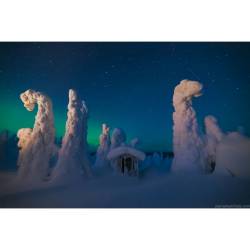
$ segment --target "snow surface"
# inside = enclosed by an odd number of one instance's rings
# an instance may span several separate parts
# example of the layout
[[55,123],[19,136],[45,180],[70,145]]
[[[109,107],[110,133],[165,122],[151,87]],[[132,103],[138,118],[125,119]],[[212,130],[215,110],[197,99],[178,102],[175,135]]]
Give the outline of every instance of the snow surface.
[[208,207],[239,207],[250,206],[250,198],[249,194],[250,188],[250,182],[239,178],[233,178],[229,176],[203,175],[195,175],[170,174],[167,172],[161,172],[156,169],[145,173],[143,177],[133,177],[119,176],[109,173],[79,182],[63,186],[52,186],[48,183],[44,183],[43,186],[21,188],[19,187],[8,192],[3,193],[3,183],[9,182],[13,175],[0,174],[1,189],[0,202],[0,207],[17,207],[22,208],[33,207],[55,207],[59,208],[63,207],[74,208],[171,208],[169,207],[178,208],[185,207],[189,208]]

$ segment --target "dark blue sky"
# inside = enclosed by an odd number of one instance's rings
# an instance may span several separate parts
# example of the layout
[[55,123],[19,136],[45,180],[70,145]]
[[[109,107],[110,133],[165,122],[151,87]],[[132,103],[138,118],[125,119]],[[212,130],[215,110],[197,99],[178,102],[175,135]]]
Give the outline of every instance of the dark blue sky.
[[194,104],[200,124],[203,128],[203,120],[206,115],[211,114],[217,117],[221,126],[224,131],[236,130],[238,126],[243,126],[248,135],[250,131],[250,43],[109,43],[35,43],[0,43],[0,112],[1,116],[0,129],[8,129],[13,132],[22,127],[32,127],[35,113],[30,113],[24,109],[18,95],[29,88],[44,92],[51,97],[54,107],[57,134],[61,136],[64,132],[68,99],[68,88],[75,88],[87,104],[90,112],[89,127],[89,144],[94,147],[97,143],[101,128],[101,124],[105,122],[109,124],[111,128],[120,127],[126,131],[129,139],[138,136],[141,140],[141,147],[146,150],[172,150],[172,98],[174,87],[183,79],[197,80],[204,84],[203,96],[195,100]]

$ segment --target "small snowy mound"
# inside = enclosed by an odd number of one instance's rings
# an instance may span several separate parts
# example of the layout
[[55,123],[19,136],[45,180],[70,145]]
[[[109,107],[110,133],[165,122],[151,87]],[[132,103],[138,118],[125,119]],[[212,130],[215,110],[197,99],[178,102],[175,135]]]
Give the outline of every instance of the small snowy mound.
[[224,137],[221,142],[218,146],[216,154],[216,164],[215,173],[224,174],[229,174],[233,176],[246,178],[250,178],[250,139],[244,136],[237,132],[233,132]]

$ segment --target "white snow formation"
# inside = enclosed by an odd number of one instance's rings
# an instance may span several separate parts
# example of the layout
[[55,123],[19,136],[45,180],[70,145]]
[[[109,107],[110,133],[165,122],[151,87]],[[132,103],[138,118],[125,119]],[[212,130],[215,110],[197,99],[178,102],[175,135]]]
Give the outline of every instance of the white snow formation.
[[250,139],[247,137],[237,132],[233,132],[223,137],[222,141],[219,144],[216,151],[216,161],[215,174],[225,174],[237,177],[248,178],[249,180],[250,176]]
[[97,150],[96,156],[95,167],[101,168],[109,166],[109,162],[107,159],[107,155],[110,149],[110,137],[109,132],[110,128],[105,124],[102,124],[102,133],[99,138],[99,146]]
[[42,180],[47,177],[49,169],[49,164],[51,159],[55,153],[55,149],[54,140],[55,136],[54,123],[54,118],[52,108],[52,104],[50,98],[42,93],[29,89],[20,95],[21,100],[24,104],[24,107],[29,111],[33,111],[37,103],[38,109],[33,129],[29,128],[20,129],[17,134],[19,139],[18,146],[20,148],[18,162],[19,169],[18,170],[18,177],[24,178],[27,180]]
[[129,146],[124,146],[117,147],[111,150],[110,151],[107,156],[108,160],[112,160],[117,158],[122,155],[128,154],[133,156],[142,161],[144,160],[146,156],[145,153],[134,148]]
[[133,147],[136,147],[139,143],[139,139],[137,138],[135,138],[130,141],[130,145]]
[[218,145],[222,139],[224,135],[219,126],[216,118],[212,116],[206,116],[205,119],[205,125],[206,137],[205,135],[206,142],[206,146],[207,166],[208,171],[211,172],[213,171],[216,165],[216,150]]
[[80,178],[82,171],[88,176],[92,175],[91,174],[90,163],[88,157],[87,132],[87,121],[88,111],[86,106],[84,102],[80,100],[75,90],[69,89],[69,99],[67,117],[66,127],[66,131],[62,142],[62,146],[59,152],[58,161],[55,168],[52,173],[52,180],[56,178],[67,180],[75,180],[75,178]]
[[192,98],[201,96],[202,84],[196,81],[182,80],[175,88],[173,98],[173,104],[175,111],[173,114],[173,120],[174,124],[173,129],[173,141],[174,157],[172,165],[172,170],[175,172],[181,171],[190,172],[204,172],[205,168],[204,143],[201,138],[196,117],[196,113],[192,106]]
[[125,132],[121,129],[119,128],[115,128],[113,131],[111,139],[111,149],[113,149],[122,145],[123,144],[125,144],[126,140],[126,136]]

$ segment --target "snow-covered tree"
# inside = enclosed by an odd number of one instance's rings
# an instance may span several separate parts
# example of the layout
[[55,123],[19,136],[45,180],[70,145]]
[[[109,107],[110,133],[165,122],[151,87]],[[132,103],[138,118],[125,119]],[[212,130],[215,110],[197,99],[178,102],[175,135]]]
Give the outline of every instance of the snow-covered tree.
[[2,162],[5,157],[5,155],[6,151],[9,138],[9,134],[8,130],[4,130],[0,132],[0,160],[2,160]]
[[231,132],[223,137],[220,143],[218,144],[216,152],[216,161],[215,174],[224,175],[228,175],[236,177],[246,178],[250,179],[250,164],[249,166],[250,158],[250,138],[247,137],[237,132]]
[[139,139],[137,138],[135,138],[130,141],[130,145],[133,147],[136,147],[139,143]]
[[52,174],[52,180],[56,178],[67,180],[73,180],[80,177],[82,170],[87,176],[91,175],[90,163],[88,157],[87,132],[87,121],[88,111],[86,106],[84,102],[79,98],[75,90],[69,89],[69,99],[67,117],[66,127],[66,131],[62,142],[62,146],[59,152],[58,161],[54,170]]
[[205,135],[206,141],[206,145],[207,165],[207,169],[210,173],[211,172],[214,170],[216,163],[216,150],[219,143],[222,139],[224,135],[219,126],[216,118],[212,116],[209,116],[205,117],[205,123],[206,137]]
[[126,136],[125,132],[121,129],[119,128],[115,128],[113,131],[111,139],[111,149],[113,149],[122,145],[123,144],[125,144],[126,140]]
[[192,98],[197,97],[201,95],[202,86],[199,82],[187,80],[182,80],[175,88],[173,98],[173,104],[175,111],[173,114],[173,120],[174,124],[173,129],[173,139],[174,157],[172,165],[172,171],[182,171],[203,172],[205,168],[204,144],[200,134],[196,117],[196,113],[192,106]]
[[37,103],[38,109],[33,129],[28,128],[20,129],[17,134],[19,140],[18,145],[20,149],[19,153],[18,164],[19,167],[18,172],[18,177],[22,179],[24,178],[35,181],[38,180],[42,180],[47,177],[49,170],[49,164],[51,159],[55,153],[55,146],[54,142],[55,136],[54,122],[54,118],[52,108],[52,104],[50,98],[42,93],[29,89],[20,95],[21,100],[24,104],[24,106],[28,111],[32,111]]
[[95,167],[101,168],[105,167],[109,165],[109,161],[107,159],[107,154],[109,153],[110,147],[110,141],[109,128],[106,124],[102,124],[102,132],[99,138],[99,146],[97,150],[96,156]]
[[152,156],[152,160],[153,166],[159,167],[160,166],[162,162],[162,158],[158,152],[154,152]]

